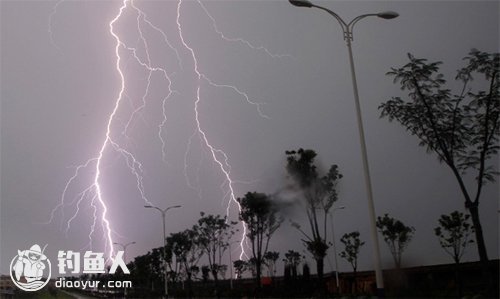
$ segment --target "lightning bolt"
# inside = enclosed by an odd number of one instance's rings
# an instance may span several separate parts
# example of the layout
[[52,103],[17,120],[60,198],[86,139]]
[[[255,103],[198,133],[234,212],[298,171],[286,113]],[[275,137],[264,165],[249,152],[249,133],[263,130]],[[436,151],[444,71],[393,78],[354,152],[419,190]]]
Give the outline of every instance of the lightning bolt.
[[214,30],[220,37],[222,39],[226,41],[240,43],[254,50],[262,51],[266,53],[268,55],[273,58],[294,58],[289,54],[279,54],[271,53],[266,47],[262,46],[256,46],[251,43],[248,41],[242,38],[237,38],[227,37],[218,27],[217,23],[215,19],[209,12],[205,5],[200,1],[202,0],[197,0],[200,6],[204,11],[207,16],[208,16],[212,23],[212,26]]
[[[131,140],[128,133],[136,118],[141,117],[149,97],[153,74],[159,73],[166,84],[166,92],[161,101],[161,114],[162,118],[157,127],[157,135],[161,145],[162,160],[167,164],[167,155],[166,151],[167,119],[166,103],[174,94],[181,94],[174,89],[171,77],[176,73],[167,71],[164,67],[154,64],[150,55],[148,39],[144,35],[145,28],[155,31],[161,35],[164,43],[174,53],[180,72],[184,69],[179,51],[171,42],[163,30],[152,22],[144,12],[131,0],[122,0],[116,16],[109,22],[109,33],[115,41],[114,54],[115,60],[114,67],[120,83],[113,107],[107,119],[102,141],[95,156],[75,167],[73,174],[66,183],[58,204],[51,212],[49,222],[52,222],[57,211],[61,211],[61,227],[64,220],[65,207],[74,206],[75,210],[67,220],[64,232],[68,234],[72,223],[80,212],[82,205],[87,202],[92,212],[92,221],[88,236],[88,246],[92,248],[97,222],[100,221],[104,240],[104,247],[110,259],[114,257],[113,237],[118,235],[108,217],[108,212],[111,206],[102,189],[103,168],[110,154],[121,157],[135,179],[138,192],[145,204],[152,205],[146,195],[143,183],[143,167],[132,151],[127,149],[121,142],[121,138]],[[222,201],[227,200],[226,212],[229,217],[232,204],[236,204],[237,208],[242,210],[235,196],[235,184],[248,182],[237,181],[232,178],[229,155],[222,149],[213,145],[200,119],[200,103],[205,100],[202,95],[202,82],[211,88],[228,89],[248,104],[254,106],[258,115],[266,119],[270,118],[261,110],[264,103],[253,100],[244,90],[235,86],[214,81],[204,72],[199,67],[198,55],[185,36],[181,20],[182,16],[181,12],[184,1],[178,0],[176,7],[176,22],[178,34],[182,47],[187,50],[193,63],[192,71],[196,81],[193,112],[195,128],[187,143],[184,158],[184,174],[189,188],[197,189],[190,180],[187,174],[189,154],[193,142],[196,137],[204,151],[220,172],[223,180],[220,186],[223,193]],[[132,100],[127,94],[127,82],[124,72],[124,62],[125,54],[146,71],[146,83],[140,98],[140,103],[125,117],[118,117],[125,98],[129,99],[132,105]],[[137,46],[128,45],[115,30],[117,23],[124,17],[125,11],[135,13],[135,29],[139,36]],[[254,50],[263,52],[273,58],[290,57],[290,55],[273,54],[264,46],[255,46],[244,39],[227,37],[218,27],[216,21],[202,2],[198,0],[199,5],[210,20],[213,29],[223,41],[240,43]],[[92,173],[92,177],[76,195],[73,200],[69,201],[70,192],[83,178],[83,173]],[[55,44],[52,30],[53,18],[62,0],[58,0],[49,17],[49,33],[51,42],[59,49]],[[246,225],[242,223],[242,236],[240,244],[240,259],[246,257],[245,246]],[[203,154],[198,162],[198,172],[204,160]],[[144,54],[140,55],[138,45],[142,49]],[[117,125],[121,125],[121,130],[116,131]],[[201,189],[198,189],[198,194],[201,199]],[[199,176],[196,183],[199,187]]]
[[54,34],[52,30],[53,26],[53,19],[57,12],[57,10],[59,6],[64,0],[58,0],[54,6],[49,16],[48,28],[49,38],[51,43],[56,49],[60,51],[61,50],[56,43],[54,39]]

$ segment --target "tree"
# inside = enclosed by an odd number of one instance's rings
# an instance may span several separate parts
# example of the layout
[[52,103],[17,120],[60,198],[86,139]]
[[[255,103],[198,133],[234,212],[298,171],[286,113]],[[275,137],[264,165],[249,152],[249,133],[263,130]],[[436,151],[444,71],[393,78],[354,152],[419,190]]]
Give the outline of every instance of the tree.
[[468,239],[473,232],[473,229],[469,222],[470,215],[465,215],[457,210],[448,215],[441,215],[438,221],[440,225],[434,229],[435,234],[438,238],[441,246],[453,259],[456,264],[459,264],[462,257],[468,244],[473,243],[473,240]]
[[203,265],[201,268],[202,275],[202,279],[204,283],[207,283],[209,279],[210,271],[210,266],[206,265]]
[[359,237],[360,235],[359,231],[355,231],[350,233],[346,233],[341,237],[341,241],[344,245],[345,249],[338,255],[348,261],[351,265],[353,269],[354,275],[353,279],[354,281],[354,290],[356,290],[356,283],[357,267],[358,257],[360,249],[365,243],[361,241]]
[[241,208],[239,216],[240,220],[244,222],[247,228],[247,232],[246,237],[250,240],[252,252],[252,256],[255,262],[256,276],[257,286],[260,287],[261,269],[264,257],[268,249],[269,243],[273,234],[279,227],[283,220],[277,213],[277,208],[266,194],[254,192],[249,192],[242,198],[237,198]]
[[[342,176],[339,172],[337,165],[332,165],[327,174],[322,177],[318,174],[317,168],[314,164],[314,160],[317,154],[314,150],[305,150],[301,148],[297,151],[287,151],[287,164],[286,169],[290,176],[297,185],[301,192],[306,204],[306,211],[311,231],[311,235],[304,232],[298,223],[292,223],[305,237],[304,242],[308,251],[312,254],[316,262],[318,278],[321,282],[323,278],[324,258],[327,253],[329,246],[326,240],[327,228],[327,216],[329,211],[338,198],[336,187]],[[322,219],[318,212],[323,211]],[[320,225],[321,219],[324,222]]]
[[[475,231],[476,242],[480,259],[484,265],[488,258],[479,213],[479,203],[484,185],[488,182],[493,182],[498,173],[494,163],[487,163],[498,153],[500,132],[499,109],[500,80],[498,79],[500,67],[500,53],[487,53],[472,49],[465,58],[466,66],[459,70],[455,80],[461,82],[461,92],[453,95],[450,90],[445,88],[446,81],[439,71],[440,62],[428,63],[426,59],[419,59],[408,53],[410,62],[400,68],[392,68],[388,75],[394,76],[394,82],[401,84],[401,89],[408,91],[409,101],[404,101],[399,97],[395,97],[380,106],[382,117],[388,117],[389,121],[396,120],[406,128],[412,135],[416,135],[420,140],[420,145],[425,147],[427,151],[435,153],[440,161],[449,167],[457,181],[465,201],[465,207],[469,210]],[[488,84],[486,90],[473,91],[470,85],[473,75],[483,77]],[[465,180],[467,173],[476,172],[476,183],[474,187]]]
[[434,229],[435,234],[438,238],[441,246],[453,259],[455,263],[455,281],[458,287],[458,293],[459,297],[462,297],[463,293],[459,269],[459,265],[461,258],[465,252],[466,246],[474,241],[469,239],[469,236],[473,233],[473,229],[469,222],[470,215],[465,215],[457,210],[448,215],[441,215],[438,221],[440,225]]
[[245,271],[248,269],[248,263],[242,260],[237,260],[233,262],[234,270],[235,268],[236,278],[239,279],[240,279]]
[[264,264],[267,266],[269,275],[270,277],[274,277],[274,276],[276,272],[276,263],[279,258],[279,252],[271,251],[269,251],[264,254]]
[[251,257],[247,262],[247,267],[251,274],[254,279],[257,277],[256,263],[256,259],[255,257]]
[[192,297],[192,285],[193,271],[196,271],[196,265],[200,259],[203,253],[198,244],[199,233],[194,229],[187,229],[181,232],[171,234],[167,239],[167,252],[170,251],[173,255],[180,266],[176,272],[177,276],[183,272],[186,276],[188,287],[189,297]]
[[348,261],[351,265],[355,274],[357,270],[357,264],[358,256],[360,249],[365,243],[361,241],[359,237],[360,235],[359,231],[355,231],[350,233],[346,233],[342,236],[340,241],[344,244],[345,249],[338,255]]
[[202,250],[207,256],[211,273],[214,279],[217,296],[219,296],[218,283],[218,276],[222,269],[222,258],[229,245],[230,238],[234,235],[235,231],[233,228],[235,222],[228,222],[226,217],[222,217],[219,215],[206,215],[203,211],[200,214],[201,217],[194,229],[198,233],[198,237],[197,241]]
[[285,257],[283,260],[285,263],[285,267],[289,267],[287,268],[291,271],[291,275],[295,280],[297,277],[297,269],[298,265],[303,261],[301,260],[305,257],[298,252],[293,250],[289,250],[287,251],[289,252],[285,253]]
[[376,225],[383,237],[389,248],[394,260],[396,268],[401,268],[401,262],[402,254],[409,243],[412,240],[415,230],[413,227],[407,226],[399,220],[393,218],[388,216],[388,214],[385,214],[384,217],[377,217]]
[[157,285],[161,285],[163,275],[163,271],[162,267],[163,263],[161,262],[163,255],[163,250],[160,246],[160,248],[156,248],[144,255],[135,257],[134,261],[128,264],[130,272],[130,279],[136,289],[148,290],[152,290],[155,283],[155,281]]

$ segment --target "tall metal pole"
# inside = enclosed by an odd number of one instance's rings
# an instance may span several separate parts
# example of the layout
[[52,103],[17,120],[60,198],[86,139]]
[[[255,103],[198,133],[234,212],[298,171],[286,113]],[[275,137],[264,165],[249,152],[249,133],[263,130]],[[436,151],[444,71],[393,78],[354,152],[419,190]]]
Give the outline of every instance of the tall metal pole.
[[355,24],[362,19],[366,17],[375,16],[385,19],[392,19],[398,17],[398,13],[392,11],[388,11],[379,13],[364,14],[356,17],[347,24],[339,15],[327,8],[313,4],[308,0],[289,0],[290,4],[300,7],[317,8],[327,12],[335,18],[341,26],[347,46],[349,54],[349,59],[352,78],[354,96],[361,149],[364,174],[365,186],[367,194],[369,218],[370,218],[370,232],[374,247],[373,256],[376,279],[378,297],[384,297],[384,285],[380,262],[380,254],[378,238],[376,227],[376,220],[371,181],[368,160],[365,138],[360,104],[356,77],[355,72],[351,43],[353,39],[352,31]]
[[181,206],[179,205],[167,207],[167,208],[163,210],[155,206],[150,205],[146,205],[143,207],[148,208],[152,208],[156,209],[160,212],[162,216],[163,230],[163,256],[164,278],[164,282],[165,298],[168,298],[169,294],[168,293],[168,277],[167,268],[166,257],[167,259],[166,252],[166,223],[165,219],[167,211],[173,208],[180,208]]
[[164,282],[165,296],[167,299],[169,295],[168,292],[168,279],[167,266],[166,257],[167,259],[166,250],[166,226],[165,222],[166,210],[164,211],[160,211],[162,212],[163,230],[163,245],[164,243],[163,250],[163,254],[164,278]]
[[364,173],[365,186],[367,194],[369,218],[370,218],[370,230],[372,241],[374,246],[373,255],[374,264],[378,295],[383,298],[384,294],[384,286],[380,260],[380,252],[376,226],[376,218],[375,211],[369,165],[366,144],[359,97],[352,50],[351,43],[351,39],[347,37],[346,42],[349,54],[349,58],[351,71],[356,111],[361,149],[362,158]]

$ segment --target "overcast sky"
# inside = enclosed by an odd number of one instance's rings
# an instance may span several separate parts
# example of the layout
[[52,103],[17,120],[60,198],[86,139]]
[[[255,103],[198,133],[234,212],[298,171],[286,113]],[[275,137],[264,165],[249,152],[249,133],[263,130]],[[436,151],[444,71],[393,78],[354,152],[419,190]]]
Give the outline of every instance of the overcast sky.
[[[120,99],[121,79],[117,67],[116,40],[110,31],[110,22],[118,16],[122,1],[5,1],[1,2],[1,132],[0,273],[8,273],[8,265],[19,249],[25,249],[36,243],[47,246],[47,256],[55,261],[57,250],[89,250],[94,211],[98,217],[91,243],[93,251],[104,251],[107,238],[101,225],[102,205],[92,196],[94,189],[78,204],[78,195],[93,184],[96,173],[95,159],[72,180],[77,167],[98,156],[106,138],[107,125],[117,101],[121,99],[109,127],[112,140],[141,163],[145,199],[160,207],[180,204],[183,208],[170,211],[167,218],[167,233],[192,227],[201,211],[225,215],[230,198],[228,181],[196,126],[195,106],[199,87],[198,119],[209,145],[225,152],[235,197],[240,197],[249,191],[275,193],[286,185],[285,151],[301,147],[314,149],[318,154],[318,164],[325,168],[336,163],[344,177],[339,186],[339,205],[346,208],[335,212],[335,231],[338,242],[343,233],[358,230],[366,244],[361,251],[359,270],[371,270],[372,244],[369,234],[368,215],[347,51],[338,22],[320,10],[293,7],[286,0],[264,1],[182,1],[177,25],[178,1],[134,1],[134,5],[147,15],[147,23],[129,3],[114,24],[114,32],[124,45],[118,49],[125,86]],[[397,11],[401,16],[393,21],[367,17],[356,25],[353,45],[377,215],[387,213],[416,228],[415,237],[403,257],[403,264],[409,266],[451,262],[433,234],[439,215],[456,210],[464,211],[463,199],[450,170],[442,165],[399,125],[379,118],[378,106],[392,96],[404,95],[386,74],[390,67],[406,64],[408,52],[431,61],[445,61],[442,70],[451,81],[471,47],[490,52],[499,51],[499,5],[497,1],[317,1],[348,20],[361,14],[390,10]],[[127,159],[107,142],[101,161],[99,181],[114,241],[138,243],[128,248],[127,257],[132,258],[162,244],[161,218],[157,211],[143,208],[145,202],[137,188],[137,177],[127,166]],[[498,218],[499,183],[485,187],[480,207],[480,212],[489,258],[498,258]],[[285,221],[272,240],[271,249],[283,253],[289,249],[305,251],[298,232]],[[286,210],[285,218],[301,222],[305,213],[298,204]],[[383,267],[392,267],[391,254],[381,239]],[[63,206],[56,210],[51,223],[46,224],[70,180]],[[478,260],[476,247],[471,245],[464,260]],[[231,218],[237,220],[237,209],[234,202],[229,208]],[[328,271],[333,267],[331,251],[325,265]],[[351,270],[346,262],[340,261],[340,271]],[[159,70],[150,74],[144,66],[149,64]],[[216,150],[215,157],[224,163],[224,155]],[[295,202],[290,195],[282,200]],[[235,247],[232,259],[240,253]]]

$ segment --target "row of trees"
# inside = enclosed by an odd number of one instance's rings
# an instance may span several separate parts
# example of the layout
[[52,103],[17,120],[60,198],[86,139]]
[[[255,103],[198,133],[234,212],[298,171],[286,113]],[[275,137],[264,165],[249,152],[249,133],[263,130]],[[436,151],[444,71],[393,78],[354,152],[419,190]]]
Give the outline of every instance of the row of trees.
[[[196,280],[206,282],[212,280],[216,291],[216,295],[220,295],[219,286],[219,279],[226,278],[228,266],[223,264],[222,258],[224,253],[229,247],[229,237],[235,233],[234,222],[228,224],[223,217],[201,213],[201,217],[193,228],[180,232],[171,234],[167,239],[168,244],[166,248],[170,282],[174,284],[179,283],[187,285],[187,296],[192,297],[192,282]],[[90,278],[104,282],[108,280],[132,280],[136,290],[142,289],[139,294],[146,294],[155,289],[161,291],[163,271],[163,248],[156,248],[146,254],[135,258],[128,266],[131,271],[131,277],[125,277],[122,273],[118,273],[111,277],[104,275],[83,276],[79,278],[85,280]],[[439,220],[439,224],[435,229],[435,233],[445,251],[452,256],[454,261],[458,265],[467,245],[473,241],[469,239],[474,230],[469,222],[470,216],[456,211],[448,215],[442,215]],[[377,226],[393,256],[396,268],[400,268],[402,254],[412,239],[415,229],[404,224],[400,221],[386,215],[377,218]],[[241,278],[246,271],[260,283],[260,277],[259,272],[266,268],[269,277],[275,277],[280,253],[268,250],[262,255],[261,270],[257,268],[256,258],[252,257],[246,261],[240,260],[233,261],[234,273],[237,279]],[[342,236],[340,240],[345,248],[338,254],[352,266],[354,276],[354,281],[352,291],[356,293],[356,278],[358,259],[361,247],[366,243],[361,240],[359,231],[353,231]],[[302,263],[302,275],[307,281],[310,274],[309,267],[302,254],[293,250],[289,250],[283,256],[285,281],[298,279],[298,268]],[[209,265],[197,265],[204,254]],[[456,280],[460,280],[456,269]]]
[[[438,239],[441,246],[453,259],[453,260],[458,265],[465,252],[467,245],[474,242],[471,238],[471,234],[475,231],[469,222],[470,216],[454,210],[450,215],[442,215],[438,220],[438,226],[433,230]],[[413,227],[407,226],[401,221],[391,217],[387,213],[382,217],[378,217],[376,225],[390,251],[397,269],[401,268],[403,253],[413,238],[415,231]],[[357,261],[361,246],[365,244],[360,238],[360,233],[357,231],[342,235],[341,241],[345,248],[339,255],[351,264],[355,274],[357,270]]]
[[[458,287],[458,294],[462,297],[462,287],[460,281],[459,268],[458,266],[468,244],[473,243],[473,241],[470,237],[474,230],[469,221],[470,216],[457,211],[453,211],[450,215],[442,215],[438,220],[439,225],[433,230],[441,246],[453,259],[455,263],[455,281]],[[410,242],[413,238],[415,231],[413,227],[407,226],[402,222],[385,214],[383,217],[378,217],[376,225],[384,240],[388,246],[394,261],[396,269],[401,269],[402,255]],[[358,257],[360,250],[364,243],[360,238],[360,234],[357,230],[353,232],[344,234],[341,239],[345,249],[339,255],[351,264],[354,275],[354,280],[353,289],[356,290],[356,278]]]
[[[211,274],[215,285],[216,294],[219,293],[218,279],[225,277],[228,267],[223,264],[223,257],[230,246],[231,240],[236,232],[235,226],[236,222],[231,222],[219,215],[207,215],[201,211],[200,218],[192,228],[171,235],[167,238],[166,257],[171,279],[173,282],[185,280],[190,291],[192,279],[201,271],[197,264],[204,255],[209,264],[200,268],[205,282]],[[323,278],[323,262],[330,244],[326,241],[327,229],[327,217],[338,197],[337,184],[342,177],[336,165],[332,166],[326,175],[320,177],[314,162],[316,154],[313,150],[300,150],[287,152],[287,169],[291,178],[296,183],[291,186],[297,189],[299,195],[305,199],[306,213],[311,233],[306,233],[298,223],[292,221],[292,225],[302,234],[304,245],[316,262],[318,281],[321,282]],[[256,192],[249,192],[243,197],[237,199],[241,208],[239,219],[245,223],[251,252],[251,256],[248,261],[236,260],[233,265],[235,274],[240,278],[245,271],[250,271],[255,278],[257,286],[260,286],[263,267],[267,267],[271,277],[275,274],[279,253],[268,250],[271,238],[283,221],[271,196]],[[444,249],[453,256],[455,262],[459,263],[467,244],[473,241],[468,238],[474,230],[468,222],[470,216],[454,211],[450,216],[444,215],[439,219],[440,226],[434,230]],[[394,259],[396,269],[401,267],[402,254],[414,235],[415,229],[386,214],[377,218],[377,227],[387,244]],[[344,249],[339,255],[351,264],[356,274],[358,257],[362,244],[359,231],[343,234],[341,241],[344,245]],[[289,275],[296,276],[298,266],[304,257],[296,251],[290,251],[285,254],[285,271],[290,271]]]

